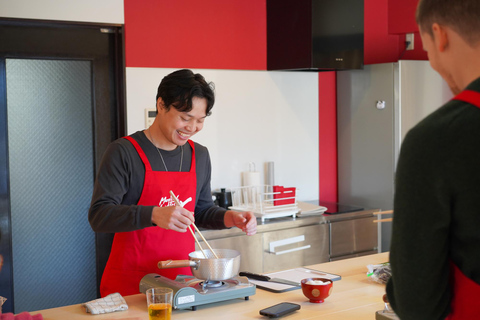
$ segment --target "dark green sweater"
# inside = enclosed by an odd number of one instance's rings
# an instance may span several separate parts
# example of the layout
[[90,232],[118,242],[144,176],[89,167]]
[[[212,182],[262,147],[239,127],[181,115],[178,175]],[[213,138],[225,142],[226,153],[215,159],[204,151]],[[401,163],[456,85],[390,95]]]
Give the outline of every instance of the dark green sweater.
[[[449,283],[449,262],[456,264],[466,276],[480,284],[480,108],[464,102],[452,100],[424,119],[407,134],[402,145],[396,173],[394,205],[394,213],[390,259],[392,270],[392,277],[387,285],[387,295],[394,310],[401,319],[444,319],[450,312],[451,289]],[[468,85],[467,89],[480,92],[480,78]]]

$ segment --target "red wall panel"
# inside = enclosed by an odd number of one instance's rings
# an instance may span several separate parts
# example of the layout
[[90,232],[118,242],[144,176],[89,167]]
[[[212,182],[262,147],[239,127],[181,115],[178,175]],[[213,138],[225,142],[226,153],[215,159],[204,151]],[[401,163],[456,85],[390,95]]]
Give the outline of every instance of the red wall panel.
[[[428,57],[426,53],[423,49],[423,47],[417,24],[416,25],[415,14],[418,0],[389,0],[388,5],[388,33],[391,35],[397,34],[400,38],[400,59],[411,60],[428,60]],[[412,50],[404,51],[405,45],[405,33],[414,33],[414,49]]]
[[319,199],[323,201],[334,202],[338,202],[337,173],[337,144],[336,91],[336,72],[319,72],[319,162]]
[[[411,60],[428,60],[427,55],[422,46],[421,40],[415,20],[415,11],[418,0],[364,0],[365,13],[364,22],[364,65],[391,62],[396,62],[400,59]],[[405,51],[405,33],[414,33],[414,50]]]
[[416,22],[415,17],[415,13],[418,2],[418,0],[389,0],[388,5],[388,32],[391,34],[402,34],[415,32],[419,32]]
[[240,1],[206,0],[199,1],[193,0],[144,0],[140,1],[132,0],[124,0],[126,67],[133,67],[232,69],[266,70],[266,0],[244,0]]
[[398,35],[390,35],[388,32],[388,1],[384,0],[364,0],[364,64],[368,64],[392,62],[398,61],[400,48],[400,41]]

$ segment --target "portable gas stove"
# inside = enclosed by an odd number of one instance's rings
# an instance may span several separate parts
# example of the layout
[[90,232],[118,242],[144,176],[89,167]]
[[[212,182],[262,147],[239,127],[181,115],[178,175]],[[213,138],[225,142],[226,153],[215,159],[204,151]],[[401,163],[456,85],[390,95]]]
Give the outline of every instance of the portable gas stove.
[[145,293],[147,289],[154,287],[168,287],[172,289],[174,293],[173,299],[173,309],[189,309],[196,310],[197,306],[205,304],[228,300],[243,297],[247,301],[250,296],[255,294],[256,290],[255,284],[249,282],[248,278],[239,276],[227,280],[219,281],[207,281],[198,279],[192,276],[178,275],[174,281],[158,274],[153,273],[145,275],[140,282],[139,289],[141,293]]

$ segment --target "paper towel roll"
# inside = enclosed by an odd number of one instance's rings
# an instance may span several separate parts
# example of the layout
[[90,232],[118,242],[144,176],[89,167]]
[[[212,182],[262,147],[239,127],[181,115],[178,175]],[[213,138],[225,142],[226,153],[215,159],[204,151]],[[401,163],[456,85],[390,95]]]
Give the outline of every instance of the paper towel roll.
[[265,163],[266,169],[265,167],[266,177],[266,182],[265,184],[269,186],[273,186],[275,184],[274,181],[274,162],[267,162]]
[[259,186],[261,185],[260,178],[260,172],[252,171],[248,171],[246,172],[242,172],[242,186]]
[[[273,192],[274,180],[274,162],[266,162],[265,165],[265,179],[266,191],[267,193],[271,193]],[[267,199],[273,199],[273,194],[272,196],[271,194],[267,196]]]

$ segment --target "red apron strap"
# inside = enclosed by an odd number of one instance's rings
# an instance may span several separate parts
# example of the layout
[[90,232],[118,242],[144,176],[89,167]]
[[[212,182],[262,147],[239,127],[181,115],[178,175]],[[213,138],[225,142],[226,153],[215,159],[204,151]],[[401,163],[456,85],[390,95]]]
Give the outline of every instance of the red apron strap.
[[196,161],[194,161],[195,157],[195,153],[194,142],[192,140],[188,140],[188,142],[192,149],[192,158],[190,172],[196,172]]
[[471,90],[464,90],[457,95],[452,99],[457,100],[458,100],[466,102],[476,106],[480,108],[480,92],[478,92]]
[[144,152],[141,148],[136,140],[129,136],[124,137],[124,138],[130,141],[133,145],[137,151],[143,162],[147,171],[152,171],[151,166],[149,162],[147,157]]

